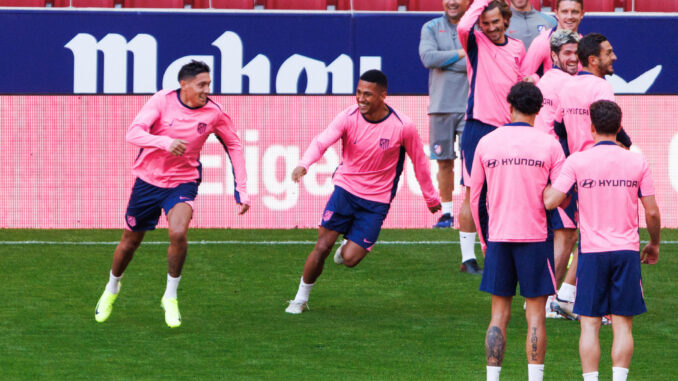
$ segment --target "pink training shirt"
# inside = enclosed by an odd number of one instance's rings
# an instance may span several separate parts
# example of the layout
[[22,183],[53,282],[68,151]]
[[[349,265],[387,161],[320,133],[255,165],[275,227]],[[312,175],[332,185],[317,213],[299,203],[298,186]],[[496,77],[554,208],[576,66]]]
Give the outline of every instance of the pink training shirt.
[[614,92],[612,86],[604,79],[587,72],[582,71],[564,83],[559,95],[560,99],[560,105],[555,117],[556,122],[562,121],[565,126],[567,134],[568,147],[570,154],[585,150],[594,144],[593,136],[591,132],[590,105],[596,101],[601,100],[607,100],[614,101]]
[[[249,199],[246,188],[247,179],[243,149],[232,122],[219,105],[208,99],[207,105],[199,108],[191,108],[183,104],[179,97],[179,90],[162,90],[152,96],[139,112],[126,134],[126,141],[142,148],[134,163],[132,171],[134,175],[155,186],[165,188],[171,188],[187,182],[200,181],[201,175],[200,152],[209,135],[215,133],[226,150],[233,165],[235,181],[235,202],[249,204]],[[174,139],[181,139],[188,142],[185,153],[181,156],[174,156],[168,151]]]
[[553,188],[565,194],[576,183],[578,191],[579,219],[581,253],[591,253],[624,250],[639,251],[638,217],[638,197],[651,196],[655,194],[651,173],[646,159],[640,154],[625,150],[611,141],[602,141],[585,151],[574,153],[567,159],[557,179],[553,184]]
[[473,29],[485,7],[489,4],[491,0],[475,0],[459,21],[457,28],[459,39],[467,54],[467,72],[469,83],[469,93],[467,111],[467,119],[475,119],[493,126],[502,126],[510,122],[509,104],[506,99],[511,87],[521,80],[524,76],[520,68],[525,52],[524,44],[519,40],[506,36],[506,43],[502,45],[495,45],[483,32]]
[[554,122],[560,102],[559,95],[560,90],[564,87],[567,82],[571,80],[573,76],[556,67],[552,70],[547,71],[542,78],[538,81],[536,85],[541,91],[543,98],[543,105],[536,117],[534,124],[535,128],[545,132],[552,136],[557,140],[558,137],[554,130]]
[[333,176],[333,183],[354,195],[367,200],[389,204],[395,195],[400,175],[404,166],[405,152],[412,159],[415,175],[420,185],[426,203],[429,207],[437,205],[440,201],[431,179],[428,159],[423,150],[423,145],[414,124],[408,117],[389,107],[390,112],[383,120],[376,122],[367,121],[359,111],[358,105],[354,105],[339,113],[326,129],[315,137],[305,152],[299,164],[308,170],[309,166],[319,160],[327,149],[341,138],[342,144],[342,160]]
[[[547,217],[543,202],[543,192],[549,179],[554,181],[565,159],[562,149],[555,139],[525,123],[511,123],[488,134],[481,139],[476,149],[471,177],[471,209],[481,243],[486,248],[486,241],[499,242],[540,242],[547,240]],[[484,183],[487,183],[487,200],[489,220],[488,233],[489,237],[483,237],[478,210],[480,194]]]

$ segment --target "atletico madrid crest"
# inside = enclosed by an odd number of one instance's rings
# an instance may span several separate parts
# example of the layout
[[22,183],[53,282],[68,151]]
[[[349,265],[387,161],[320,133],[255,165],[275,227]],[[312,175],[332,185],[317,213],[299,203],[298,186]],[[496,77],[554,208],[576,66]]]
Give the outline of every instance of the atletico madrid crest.
[[134,216],[130,216],[128,214],[126,217],[128,225],[131,227],[134,227],[136,224],[136,220]]
[[205,133],[207,125],[206,123],[201,122],[198,124],[197,131],[201,135]]
[[379,145],[382,150],[384,150],[388,149],[390,141],[390,139],[381,138],[379,142]]
[[324,213],[323,217],[323,221],[327,221],[330,220],[333,214],[333,211],[329,210],[326,210]]

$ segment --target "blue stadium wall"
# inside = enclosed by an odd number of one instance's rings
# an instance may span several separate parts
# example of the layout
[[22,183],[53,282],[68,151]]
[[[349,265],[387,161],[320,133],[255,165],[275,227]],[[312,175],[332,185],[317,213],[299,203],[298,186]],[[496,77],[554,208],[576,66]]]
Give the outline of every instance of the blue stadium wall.
[[[180,65],[192,58],[204,59],[213,69],[213,93],[221,94],[352,94],[359,73],[370,68],[381,68],[389,75],[391,94],[427,94],[427,70],[423,68],[418,56],[418,46],[421,27],[428,20],[437,17],[437,13],[262,12],[220,12],[195,10],[170,12],[128,10],[6,9],[0,11],[0,30],[1,72],[7,74],[0,84],[0,94],[148,94],[163,88],[176,87],[176,74]],[[678,15],[591,14],[586,16],[580,28],[582,33],[599,32],[608,36],[618,56],[615,77],[610,79],[617,94],[678,94],[678,72],[675,67],[678,57],[674,36],[678,34]]]

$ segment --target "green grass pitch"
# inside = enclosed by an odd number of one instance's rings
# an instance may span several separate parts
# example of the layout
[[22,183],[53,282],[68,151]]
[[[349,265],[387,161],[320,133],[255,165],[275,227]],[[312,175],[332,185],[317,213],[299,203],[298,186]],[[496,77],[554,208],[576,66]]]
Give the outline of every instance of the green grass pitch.
[[[93,318],[94,307],[107,280],[114,246],[108,242],[119,240],[121,230],[0,230],[0,380],[459,380],[485,380],[484,335],[489,321],[490,297],[477,289],[481,278],[459,273],[460,254],[458,244],[422,243],[416,242],[459,240],[456,230],[441,230],[383,230],[380,241],[412,241],[407,244],[378,244],[363,262],[353,270],[335,265],[329,257],[323,274],[311,294],[310,310],[299,316],[284,314],[287,301],[295,296],[304,261],[312,246],[306,243],[266,245],[235,243],[199,244],[195,241],[315,241],[316,230],[190,230],[191,243],[178,295],[184,324],[176,330],[166,327],[160,305],[166,278],[166,229],[147,234],[146,241],[164,244],[142,244],[125,275],[120,295],[109,321],[99,325]],[[670,243],[661,246],[659,265],[642,267],[648,312],[634,320],[635,351],[629,380],[675,380],[678,373],[678,297],[678,244]],[[545,369],[545,380],[580,380],[581,374],[578,352],[579,324],[562,320],[547,320],[548,344]],[[524,349],[525,329],[521,296],[514,299],[502,380],[526,380],[527,370]],[[600,379],[611,379],[611,327],[602,327],[601,332],[602,355]],[[6,243],[10,241],[105,242],[79,245]],[[678,241],[678,230],[663,230],[662,240]]]

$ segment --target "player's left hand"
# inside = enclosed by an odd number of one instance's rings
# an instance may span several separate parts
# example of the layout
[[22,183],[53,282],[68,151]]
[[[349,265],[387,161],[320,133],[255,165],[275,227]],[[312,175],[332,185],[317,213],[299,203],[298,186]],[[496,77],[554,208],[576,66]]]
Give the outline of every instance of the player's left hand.
[[643,249],[641,253],[641,263],[648,264],[652,265],[657,263],[658,261],[659,250],[659,246],[648,243]]
[[250,205],[246,204],[238,204],[241,208],[238,214],[241,215],[245,214],[248,211],[250,207]]
[[433,213],[437,212],[437,211],[441,210],[441,204],[439,203],[437,204],[429,207],[430,212]]

